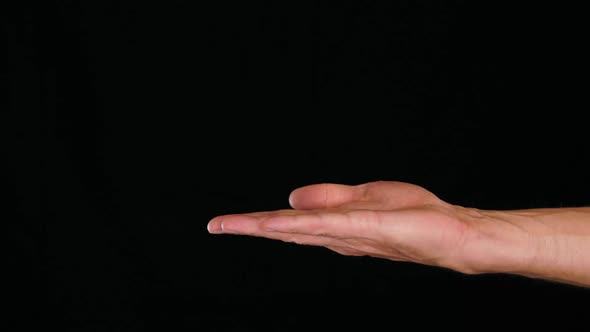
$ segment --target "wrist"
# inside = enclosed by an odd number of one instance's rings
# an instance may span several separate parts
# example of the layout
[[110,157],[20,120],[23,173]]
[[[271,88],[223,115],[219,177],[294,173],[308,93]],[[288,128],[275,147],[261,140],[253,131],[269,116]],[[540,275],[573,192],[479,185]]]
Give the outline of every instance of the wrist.
[[473,241],[469,244],[471,253],[467,255],[470,268],[474,273],[507,273],[529,277],[588,286],[590,282],[590,258],[587,254],[590,250],[590,208],[560,208],[558,209],[536,209],[503,211],[467,209],[468,221],[474,231]]
[[[538,253],[542,242],[534,231],[530,230],[530,224],[534,222],[530,217],[511,214],[509,211],[483,210],[472,208],[462,208],[462,219],[469,225],[472,230],[471,234],[465,243],[463,269],[470,274],[505,273],[525,275],[533,273],[534,268],[538,263],[539,257]],[[553,249],[545,248],[548,253]],[[549,242],[544,244],[549,247]]]

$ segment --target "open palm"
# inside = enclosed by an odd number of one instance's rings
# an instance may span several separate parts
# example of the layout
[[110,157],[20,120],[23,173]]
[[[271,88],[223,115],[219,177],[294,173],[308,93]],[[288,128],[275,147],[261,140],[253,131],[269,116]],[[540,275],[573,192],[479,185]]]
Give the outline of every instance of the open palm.
[[444,202],[426,189],[412,184],[392,181],[377,181],[354,186],[335,184],[317,184],[298,188],[290,194],[289,201],[293,209],[226,215],[213,218],[208,225],[209,232],[216,234],[235,234],[262,237],[305,245],[322,246],[344,255],[365,255],[399,261],[409,261],[424,264],[449,267],[458,270],[465,270],[464,264],[457,263],[467,261],[473,252],[469,250],[470,239],[474,238],[477,233],[471,218],[461,218],[466,209]]

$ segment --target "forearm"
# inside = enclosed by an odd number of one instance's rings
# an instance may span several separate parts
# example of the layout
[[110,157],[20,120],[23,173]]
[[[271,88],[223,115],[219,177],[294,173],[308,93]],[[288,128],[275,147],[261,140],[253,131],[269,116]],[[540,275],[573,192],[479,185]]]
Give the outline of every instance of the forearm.
[[[480,272],[497,273],[508,273],[590,287],[590,207],[582,208],[559,208],[537,209],[502,211],[478,210],[477,214],[481,216],[477,221],[488,242],[483,249],[492,249],[491,257],[486,266],[481,268]],[[482,250],[480,254],[485,255]]]

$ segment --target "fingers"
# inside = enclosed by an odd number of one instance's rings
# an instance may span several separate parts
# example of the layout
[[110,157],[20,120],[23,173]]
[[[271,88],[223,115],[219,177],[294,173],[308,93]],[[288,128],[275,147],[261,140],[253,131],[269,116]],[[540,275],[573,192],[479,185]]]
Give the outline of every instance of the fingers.
[[276,238],[276,233],[297,234],[310,236],[329,237],[337,239],[366,238],[378,236],[377,228],[379,220],[376,212],[368,210],[342,211],[321,211],[280,210],[271,212],[260,212],[248,214],[227,215],[214,218],[209,223],[207,227],[209,232],[213,234],[240,234]]
[[207,227],[209,232],[213,234],[228,234],[245,235],[261,237],[304,245],[322,246],[327,247],[331,246],[340,247],[348,245],[339,239],[327,236],[308,234],[301,234],[285,232],[279,232],[265,229],[263,222],[269,216],[253,215],[230,215],[218,217],[211,220]]
[[338,184],[315,184],[313,185],[305,186],[294,190],[289,197],[289,203],[293,208],[303,210],[333,208],[362,199],[363,192],[362,188],[358,186],[354,186]]
[[360,238],[368,238],[376,236],[376,224],[378,220],[375,212],[367,210],[360,210],[356,211],[346,211],[342,212],[334,211],[333,212],[327,211],[312,213],[303,213],[292,215],[283,215],[265,219],[261,223],[260,227],[266,231],[321,236],[326,236],[343,239]]
[[218,216],[212,219],[207,225],[207,229],[209,233],[214,234],[219,234],[223,233],[227,231],[223,225],[233,227],[235,222],[234,220],[238,220],[238,223],[242,223],[242,225],[234,225],[237,227],[250,227],[250,220],[252,220],[257,223],[258,223],[263,219],[277,215],[289,215],[301,213],[299,211],[288,209],[284,209],[286,210],[263,211],[239,214]]

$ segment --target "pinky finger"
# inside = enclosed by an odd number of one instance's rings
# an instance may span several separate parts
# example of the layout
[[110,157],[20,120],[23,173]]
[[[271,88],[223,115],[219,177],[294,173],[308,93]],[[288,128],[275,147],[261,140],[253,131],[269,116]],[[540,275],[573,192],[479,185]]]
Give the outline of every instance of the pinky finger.
[[366,254],[360,251],[340,246],[325,246],[326,248],[335,252],[342,255],[349,256],[365,256]]
[[258,234],[252,234],[253,236],[264,237],[268,239],[277,240],[285,242],[292,243],[300,245],[304,245],[324,247],[341,247],[343,244],[341,240],[333,238],[326,236],[320,236],[301,234],[286,233],[276,232],[266,232]]

